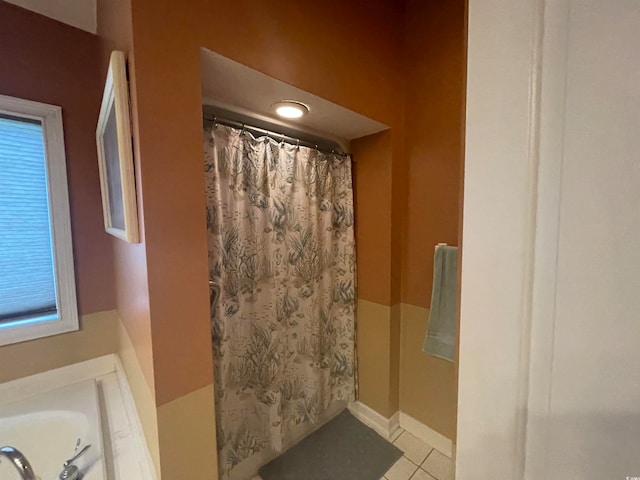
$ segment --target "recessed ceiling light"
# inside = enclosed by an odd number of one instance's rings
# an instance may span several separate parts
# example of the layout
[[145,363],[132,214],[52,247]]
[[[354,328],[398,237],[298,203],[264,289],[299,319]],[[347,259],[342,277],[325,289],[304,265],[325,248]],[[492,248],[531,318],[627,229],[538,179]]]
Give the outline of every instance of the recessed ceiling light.
[[309,108],[304,104],[300,102],[289,100],[284,101],[280,101],[272,105],[272,108],[275,110],[276,114],[284,118],[291,119],[295,119],[300,118],[305,115],[309,113]]

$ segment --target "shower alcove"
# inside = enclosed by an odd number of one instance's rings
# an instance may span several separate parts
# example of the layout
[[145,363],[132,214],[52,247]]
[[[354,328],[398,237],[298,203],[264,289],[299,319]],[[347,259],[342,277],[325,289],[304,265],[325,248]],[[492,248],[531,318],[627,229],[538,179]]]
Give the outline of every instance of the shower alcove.
[[[236,135],[235,140],[239,139],[245,128],[256,137],[263,135],[263,131],[273,132],[263,137],[266,145],[271,141],[274,149],[277,142],[288,136],[289,150],[296,149],[295,139],[299,139],[301,145],[309,146],[308,155],[313,154],[315,164],[331,165],[325,171],[334,180],[330,187],[333,195],[340,187],[340,182],[349,184],[339,195],[346,200],[351,211],[348,225],[351,251],[354,239],[353,224],[358,222],[360,210],[375,207],[360,204],[352,190],[357,190],[357,177],[360,171],[348,157],[338,152],[352,153],[352,140],[360,144],[361,157],[356,153],[354,161],[362,160],[362,165],[382,173],[390,150],[389,126],[264,74],[210,51],[201,49],[201,62],[203,121],[205,132],[205,155],[207,159],[207,172],[212,168],[211,155],[207,150],[207,142],[216,141],[215,128],[225,128],[223,135]],[[362,327],[358,325],[356,334],[357,344],[344,352],[352,352],[354,368],[351,377],[353,395],[345,395],[320,408],[314,407],[316,415],[309,420],[295,422],[295,426],[282,430],[286,433],[273,444],[266,446],[245,445],[256,441],[248,432],[237,433],[240,428],[249,431],[250,427],[237,427],[232,438],[226,435],[224,425],[228,422],[247,422],[248,408],[238,409],[234,414],[240,418],[232,420],[221,418],[222,413],[217,410],[219,462],[220,478],[236,480],[252,478],[260,467],[347,407],[347,399],[355,400],[358,390],[356,382],[362,373],[368,382],[367,374],[371,371],[380,371],[375,362],[385,362],[384,355],[380,355],[379,346],[368,332],[361,332]],[[293,100],[304,103],[310,110],[309,114],[294,121],[286,122],[278,118],[271,106],[280,100]],[[356,267],[352,265],[351,272],[340,278],[328,280],[334,290],[333,282],[346,284],[351,292],[347,301],[353,303],[349,313],[353,319],[356,301]],[[210,275],[210,283],[212,295],[212,311],[216,312],[217,300],[220,296],[221,281],[214,282]],[[284,409],[277,394],[275,399],[263,399],[262,403],[272,403],[279,416]],[[332,346],[331,356],[338,357],[344,354],[336,343],[345,346],[339,336]],[[279,299],[280,294],[274,295],[271,304],[288,301],[298,303],[298,298],[287,299],[285,294]],[[220,348],[215,339],[224,335],[217,331],[213,320],[214,353]],[[331,244],[330,251],[341,252],[339,244],[347,241],[343,238]],[[337,388],[335,378],[328,380],[320,383],[326,388]],[[280,419],[268,417],[271,424],[266,427],[279,429]],[[315,308],[315,303],[312,310],[299,310],[307,313],[323,315],[325,310]],[[215,215],[216,209],[207,205],[208,223]],[[242,162],[247,160],[247,154],[243,152],[236,169],[242,170]],[[307,299],[305,293],[295,290],[302,303]],[[239,402],[242,394],[235,391],[232,401]],[[344,181],[339,180],[342,171],[348,171]],[[220,251],[219,246],[210,247],[210,258],[213,251]],[[358,236],[358,262],[362,261]],[[224,444],[235,442],[233,448],[224,448]],[[366,244],[362,250],[362,255],[369,255]],[[331,366],[325,369],[333,375],[335,368]],[[335,236],[331,234],[326,236],[330,243]],[[211,194],[211,187],[207,186],[208,199]],[[233,329],[243,328],[235,322]],[[247,190],[241,183],[238,190]],[[218,312],[226,312],[218,305]],[[221,192],[215,192],[214,197],[219,197]],[[214,364],[219,361],[214,354]],[[285,255],[292,254],[285,248]],[[324,335],[314,334],[315,339]],[[234,217],[238,218],[241,214],[236,212]],[[309,395],[302,394],[306,401]],[[231,367],[224,372],[234,371]],[[370,217],[372,212],[364,212]],[[259,335],[269,335],[268,331]],[[351,332],[357,328],[352,325]],[[240,256],[235,250],[233,255]],[[217,158],[219,152],[212,155]]]

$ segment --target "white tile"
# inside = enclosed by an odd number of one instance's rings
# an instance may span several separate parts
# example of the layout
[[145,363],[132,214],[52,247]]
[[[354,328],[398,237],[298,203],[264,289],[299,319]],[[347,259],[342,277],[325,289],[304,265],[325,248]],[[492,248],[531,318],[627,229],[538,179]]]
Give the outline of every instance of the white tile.
[[409,432],[404,431],[393,443],[404,452],[404,455],[415,464],[420,465],[433,449],[433,448],[420,440]]
[[386,472],[385,477],[388,480],[409,480],[418,467],[406,458],[402,457]]
[[438,480],[453,480],[452,467],[453,467],[451,459],[440,452],[434,449],[424,462],[422,463],[421,467]]
[[410,480],[434,480],[435,477],[432,476],[428,473],[420,468],[414,473]]

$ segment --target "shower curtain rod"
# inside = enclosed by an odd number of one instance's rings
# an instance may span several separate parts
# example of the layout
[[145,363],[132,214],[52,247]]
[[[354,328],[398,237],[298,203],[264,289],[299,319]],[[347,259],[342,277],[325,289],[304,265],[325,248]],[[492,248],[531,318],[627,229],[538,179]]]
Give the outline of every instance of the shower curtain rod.
[[318,151],[325,154],[332,154],[341,156],[350,157],[350,154],[341,152],[337,150],[328,151],[328,150],[319,149],[317,144],[286,135],[281,133],[264,129],[233,120],[209,116],[202,116],[205,120],[214,124],[214,126],[219,124],[234,128],[253,131],[262,134],[275,140],[279,140],[297,146],[304,146]]

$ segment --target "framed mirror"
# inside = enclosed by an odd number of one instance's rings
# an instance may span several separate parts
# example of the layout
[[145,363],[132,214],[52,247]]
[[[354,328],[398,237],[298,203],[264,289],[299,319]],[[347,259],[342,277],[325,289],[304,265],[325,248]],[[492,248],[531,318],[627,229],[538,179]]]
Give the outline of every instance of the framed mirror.
[[130,123],[129,96],[125,53],[115,50],[111,55],[101,106],[96,135],[105,228],[107,232],[130,243],[138,243],[139,238],[131,130]]

